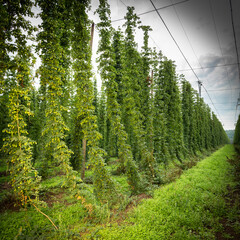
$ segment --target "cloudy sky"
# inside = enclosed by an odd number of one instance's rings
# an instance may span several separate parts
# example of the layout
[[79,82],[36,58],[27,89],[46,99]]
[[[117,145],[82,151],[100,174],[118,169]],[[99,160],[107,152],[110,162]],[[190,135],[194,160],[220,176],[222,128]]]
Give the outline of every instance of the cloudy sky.
[[[202,96],[206,102],[216,114],[223,125],[225,129],[234,129],[237,116],[240,112],[240,105],[236,108],[240,92],[239,67],[237,58],[236,49],[231,18],[230,0],[151,0],[132,0],[109,0],[112,23],[114,28],[121,27],[124,23],[123,19],[126,13],[126,6],[134,6],[136,14],[138,14],[143,25],[150,25],[153,30],[150,34],[150,46],[162,51],[164,55],[173,60],[177,66],[177,73],[185,75],[186,79],[191,83],[194,89],[198,90],[198,79],[203,83]],[[232,0],[232,14],[235,31],[238,54],[240,57],[240,0]],[[92,8],[88,16],[96,23],[100,20],[93,14],[98,6],[98,0],[92,0]],[[171,37],[164,24],[154,9],[153,4],[157,8],[159,13],[190,65],[190,67],[186,61]],[[139,50],[141,50],[143,36],[141,30],[137,30],[135,37]],[[97,50],[98,36],[98,32],[95,30],[93,52]],[[97,70],[96,64],[93,64],[96,72]]]
[[[231,0],[232,6],[232,15],[231,13],[230,0],[109,0],[112,24],[114,28],[122,27],[125,21],[124,17],[126,14],[127,6],[134,6],[136,14],[139,15],[142,25],[149,25],[153,30],[150,34],[149,42],[150,46],[162,51],[165,56],[175,61],[178,74],[184,74],[186,79],[191,83],[194,89],[198,90],[198,79],[202,82],[201,94],[205,101],[215,113],[223,125],[224,129],[235,129],[235,125],[237,118],[240,113],[240,71],[236,51],[240,57],[240,0]],[[93,67],[98,80],[98,86],[100,86],[101,82],[97,73],[97,65],[95,62],[99,38],[97,29],[95,28],[93,46]],[[99,22],[98,16],[94,13],[99,4],[99,0],[91,0],[92,7],[88,13],[89,17],[95,24]],[[142,30],[136,29],[135,41],[139,44],[137,45],[140,52],[143,41]],[[30,19],[36,25],[41,24],[41,18]],[[34,12],[39,13],[40,9],[35,7]],[[157,8],[161,18],[154,9],[154,5]],[[235,39],[232,22],[232,17],[235,30]],[[182,55],[176,44],[177,43],[183,54]],[[172,38],[170,34],[171,33],[176,42]],[[39,85],[38,80],[35,85]],[[164,25],[161,19],[166,23]],[[167,31],[166,25],[170,32]],[[39,66],[40,60],[37,67]]]

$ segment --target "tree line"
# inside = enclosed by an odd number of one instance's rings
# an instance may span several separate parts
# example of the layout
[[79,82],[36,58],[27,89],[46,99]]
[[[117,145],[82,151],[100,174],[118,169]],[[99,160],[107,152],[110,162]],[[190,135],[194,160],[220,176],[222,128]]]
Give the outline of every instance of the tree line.
[[[175,63],[161,53],[149,47],[149,32],[153,30],[148,26],[142,25],[132,6],[128,7],[123,28],[113,29],[110,16],[110,6],[106,0],[101,0],[97,11],[100,21],[97,25],[100,38],[98,45],[98,65],[102,83],[101,92],[97,88],[96,78],[92,72],[91,28],[92,24],[87,15],[90,5],[90,0],[35,0],[1,0],[0,19],[0,43],[1,47],[0,58],[0,89],[1,113],[0,146],[3,150],[1,155],[7,162],[14,193],[19,204],[25,205],[32,201],[38,201],[38,194],[41,178],[47,178],[61,174],[64,180],[63,185],[71,190],[72,194],[79,195],[78,189],[85,177],[86,164],[93,170],[93,183],[95,196],[100,200],[107,199],[117,194],[114,182],[106,168],[106,164],[110,157],[116,157],[118,161],[117,174],[126,174],[132,194],[140,193],[149,184],[162,183],[158,165],[162,163],[166,165],[175,160],[182,162],[186,157],[195,155],[200,151],[213,149],[229,141],[223,128],[217,117],[184,77],[177,75]],[[37,30],[26,17],[33,17],[32,7],[35,3],[41,10],[40,15],[42,22]],[[40,89],[33,87],[35,54],[41,58],[41,66],[35,73],[40,80]],[[137,51],[137,44],[134,38],[136,28],[143,29],[143,44],[141,52]],[[30,45],[29,40],[37,43]]]

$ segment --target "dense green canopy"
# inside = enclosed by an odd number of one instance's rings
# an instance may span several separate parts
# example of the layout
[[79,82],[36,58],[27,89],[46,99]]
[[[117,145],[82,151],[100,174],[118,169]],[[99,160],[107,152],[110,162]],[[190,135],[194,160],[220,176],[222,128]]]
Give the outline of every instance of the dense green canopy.
[[[118,161],[117,174],[127,174],[130,191],[135,194],[152,184],[161,183],[161,175],[159,171],[159,164],[167,165],[175,160],[181,162],[189,155],[194,155],[201,151],[214,149],[229,142],[221,123],[183,76],[177,76],[174,62],[148,46],[150,26],[142,26],[132,7],[128,7],[124,25],[125,33],[120,28],[116,30],[111,27],[110,10],[107,0],[99,0],[100,4],[96,12],[101,20],[97,25],[100,37],[98,49],[99,56],[98,62],[102,86],[99,94],[91,63],[91,22],[88,18],[87,12],[90,6],[90,0],[57,0],[53,1],[43,0],[35,1],[41,9],[40,16],[42,20],[36,37],[32,34],[35,29],[25,18],[34,15],[31,11],[34,1],[12,0],[6,2],[1,0],[0,17],[0,89],[1,115],[0,144],[5,151],[11,177],[11,183],[18,199],[23,204],[33,196],[37,200],[40,177],[47,178],[60,174],[64,176],[64,186],[74,190],[79,188],[78,183],[84,180],[86,167],[93,169],[93,185],[95,197],[102,201],[117,195],[115,184],[105,166],[110,157],[116,157]],[[34,89],[33,82],[34,47],[26,42],[31,38],[37,42],[36,52],[41,60],[41,65],[36,74],[40,79],[40,89]],[[142,51],[138,51],[134,37],[136,27],[142,28],[144,37]],[[240,120],[238,120],[234,140],[234,144],[240,144]],[[81,172],[81,179],[76,178],[77,171]]]

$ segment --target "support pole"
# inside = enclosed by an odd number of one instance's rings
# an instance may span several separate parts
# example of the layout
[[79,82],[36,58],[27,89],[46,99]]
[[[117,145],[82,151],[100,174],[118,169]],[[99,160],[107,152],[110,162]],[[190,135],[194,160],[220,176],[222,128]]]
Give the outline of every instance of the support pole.
[[[85,138],[83,138],[82,143],[82,153],[83,157],[82,161],[81,176],[82,181],[85,177],[85,171],[86,155],[87,143]],[[93,40],[94,32],[94,23],[93,21],[91,28],[91,32],[90,45],[90,49],[92,53]]]
[[202,82],[200,81],[198,81],[199,93],[200,99],[201,97],[201,90]]

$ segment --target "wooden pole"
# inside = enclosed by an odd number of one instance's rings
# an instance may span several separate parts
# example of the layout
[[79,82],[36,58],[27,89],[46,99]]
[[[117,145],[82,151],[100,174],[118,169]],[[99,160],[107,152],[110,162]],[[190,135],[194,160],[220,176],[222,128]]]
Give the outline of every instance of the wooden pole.
[[81,176],[82,181],[85,177],[85,170],[86,156],[86,147],[87,145],[85,137],[82,141],[82,153],[83,157],[82,161]]
[[94,23],[93,21],[91,28],[91,33],[90,46],[91,52],[92,50],[93,41],[94,31]]
[[[153,91],[154,81],[153,74],[153,70],[151,70],[151,79],[150,92],[151,96],[150,94],[151,111],[154,109],[152,109],[153,107]],[[151,155],[152,160],[153,158],[153,154],[154,150],[153,143],[153,130],[151,127],[150,132],[150,137],[151,135],[150,139]]]
[[[86,157],[86,153],[87,143],[85,138],[83,138],[82,143],[82,153],[83,157],[82,162],[81,175],[82,181],[85,177],[85,169]],[[94,30],[94,22],[93,22],[91,27],[91,31],[90,46],[90,50],[92,51],[93,42]]]
[[154,81],[153,76],[153,70],[151,70],[151,96],[153,99],[153,86],[154,82],[152,81]]

